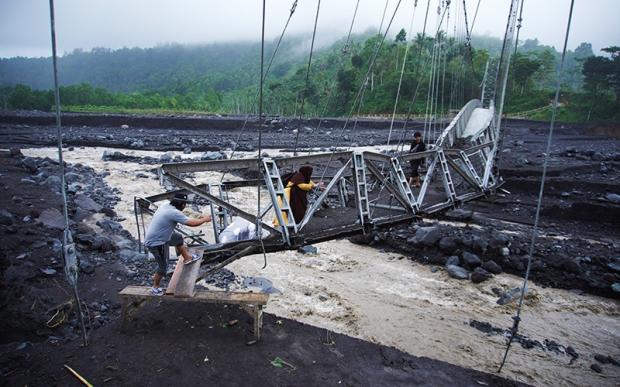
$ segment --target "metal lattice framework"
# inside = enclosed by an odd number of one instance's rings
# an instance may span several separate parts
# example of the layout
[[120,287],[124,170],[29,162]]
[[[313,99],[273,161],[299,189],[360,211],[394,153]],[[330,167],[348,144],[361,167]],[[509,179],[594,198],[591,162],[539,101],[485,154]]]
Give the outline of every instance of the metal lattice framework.
[[[144,231],[144,214],[152,214],[154,204],[179,192],[189,193],[201,198],[210,206],[213,219],[215,243],[209,245],[202,235],[194,235],[183,229],[179,230],[194,244],[204,247],[207,258],[226,265],[233,259],[260,251],[262,247],[257,239],[221,244],[217,236],[235,215],[266,230],[270,235],[262,241],[266,252],[297,248],[301,246],[369,231],[374,228],[412,220],[417,217],[456,207],[466,202],[493,193],[501,183],[501,179],[491,178],[485,185],[482,178],[493,165],[488,162],[497,135],[494,123],[494,105],[484,109],[480,100],[473,100],[466,104],[442,133],[437,142],[426,151],[417,153],[388,154],[366,151],[346,151],[280,158],[260,158],[187,162],[163,164],[160,168],[161,178],[179,189],[136,200],[136,221]],[[284,189],[282,173],[306,164],[321,168],[330,175],[325,176],[326,187],[311,204],[302,221],[295,222]],[[267,191],[269,199],[259,215],[249,213],[228,201],[227,192],[232,189],[259,185]],[[259,176],[254,179],[197,185],[189,182],[184,176],[193,172],[233,172]],[[414,160],[425,160],[427,164],[422,186],[418,189],[409,187],[403,166]],[[274,214],[278,221],[275,226],[270,220]]]
[[[139,236],[144,230],[144,214],[152,213],[154,203],[167,199],[179,192],[194,194],[211,207],[215,243],[209,245],[202,234],[195,235],[186,230],[179,229],[194,244],[204,248],[206,260],[215,263],[204,276],[243,256],[259,252],[270,252],[297,248],[305,245],[367,232],[372,229],[409,221],[418,217],[457,207],[464,203],[493,193],[503,184],[498,169],[503,137],[501,121],[511,50],[515,28],[518,0],[512,0],[504,40],[504,48],[500,57],[487,63],[480,101],[476,98],[465,104],[427,151],[415,153],[382,153],[355,150],[278,158],[261,157],[249,159],[186,162],[165,164],[160,167],[160,177],[173,185],[176,190],[144,198],[136,198],[135,205]],[[282,172],[294,170],[303,165],[311,165],[320,172],[327,185],[322,192],[318,192],[302,220],[295,221],[286,195]],[[227,194],[230,189],[251,186],[267,190],[269,199],[266,206],[261,207],[260,199],[257,213],[253,214],[231,203]],[[234,215],[256,225],[258,232],[254,239],[219,244],[219,234],[232,220]],[[220,181],[216,184],[195,185],[186,179],[187,174],[209,171],[234,172],[258,177],[250,180],[232,181]],[[412,161],[426,163],[426,169],[421,187],[412,189],[408,184],[404,168]],[[262,237],[264,229],[268,237]]]

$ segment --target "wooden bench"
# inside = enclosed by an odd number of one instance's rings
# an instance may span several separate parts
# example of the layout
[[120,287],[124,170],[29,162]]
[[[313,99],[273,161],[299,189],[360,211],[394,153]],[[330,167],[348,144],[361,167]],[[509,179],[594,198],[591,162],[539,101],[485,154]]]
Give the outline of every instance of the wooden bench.
[[154,299],[168,301],[177,301],[239,305],[254,318],[254,336],[256,341],[260,340],[262,324],[262,310],[269,300],[269,294],[261,293],[196,290],[196,281],[199,275],[201,259],[185,266],[181,258],[177,263],[173,274],[163,296],[152,295],[150,286],[127,286],[119,293],[122,305],[121,322],[121,330],[125,331],[127,322],[131,314],[139,309],[148,299]]
[[122,309],[121,316],[121,330],[125,332],[128,321],[135,312],[149,300],[176,301],[239,305],[253,317],[254,338],[258,341],[261,337],[262,319],[263,309],[269,300],[269,295],[265,293],[235,292],[199,290],[195,291],[193,297],[176,297],[173,295],[156,296],[152,294],[150,286],[126,286],[120,293]]

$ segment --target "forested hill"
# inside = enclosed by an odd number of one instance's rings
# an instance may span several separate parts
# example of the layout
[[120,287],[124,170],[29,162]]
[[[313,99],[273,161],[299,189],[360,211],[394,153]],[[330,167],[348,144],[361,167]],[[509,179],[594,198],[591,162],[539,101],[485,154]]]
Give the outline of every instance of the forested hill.
[[[59,58],[59,70],[61,85],[71,85],[85,83],[114,92],[137,92],[152,91],[183,94],[198,88],[213,88],[218,91],[226,91],[247,86],[256,80],[258,75],[260,47],[259,43],[238,42],[234,43],[186,46],[177,44],[160,46],[152,48],[126,48],[115,50],[96,48],[90,51],[76,50]],[[51,71],[51,58],[18,58],[0,59],[0,86],[23,84],[36,89],[48,89],[53,87]],[[278,63],[273,70],[275,74],[283,74],[297,61],[303,60],[299,46],[305,42],[302,38],[286,41],[282,46]],[[274,47],[271,43],[265,47],[269,54]]]
[[[392,113],[404,59],[406,61],[397,113],[424,113],[428,95],[435,95],[437,115],[459,108],[469,99],[478,97],[487,58],[499,54],[502,40],[491,37],[473,37],[471,51],[462,42],[442,33],[436,40],[421,36],[409,37],[402,31],[381,45],[379,36],[370,32],[353,38],[351,44],[343,51],[345,38],[315,50],[308,84],[305,80],[310,36],[286,36],[265,82],[265,109],[269,114],[295,115],[304,99],[304,115],[344,115],[349,113],[360,85],[368,83],[359,109],[359,114]],[[202,45],[165,45],[152,48],[94,49],[89,52],[78,50],[59,57],[62,107],[68,110],[109,112],[146,109],[219,113],[256,113],[260,43],[239,42]],[[563,83],[564,118],[572,120],[599,119],[618,119],[620,49],[611,46],[605,56],[595,56],[589,43],[582,43],[567,54]],[[548,107],[552,96],[560,55],[553,47],[542,45],[535,39],[521,43],[511,65],[507,112],[520,112]],[[50,110],[53,105],[51,58],[0,58],[0,108]],[[381,48],[370,76],[365,79],[369,64],[378,47]],[[265,60],[267,66],[276,42],[266,43]],[[430,66],[438,48],[441,60]],[[439,73],[443,82],[435,82],[432,91],[429,79],[439,80]],[[548,109],[538,113],[543,119]]]

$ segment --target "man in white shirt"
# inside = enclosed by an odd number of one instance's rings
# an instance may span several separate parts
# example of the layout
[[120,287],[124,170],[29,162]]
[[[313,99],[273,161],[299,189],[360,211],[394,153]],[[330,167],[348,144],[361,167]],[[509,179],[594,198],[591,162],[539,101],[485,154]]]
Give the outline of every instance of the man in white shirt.
[[161,280],[167,271],[168,261],[168,246],[174,246],[177,254],[182,256],[185,264],[193,262],[201,258],[197,255],[193,256],[189,253],[188,247],[184,245],[183,237],[180,234],[173,231],[178,223],[192,227],[199,226],[207,222],[211,221],[211,216],[207,215],[196,219],[191,219],[182,213],[188,201],[186,194],[175,194],[170,203],[166,203],[160,206],[154,214],[145,236],[145,245],[154,256],[159,267],[153,277],[153,286],[151,290],[154,295],[163,295],[163,290],[160,286]]

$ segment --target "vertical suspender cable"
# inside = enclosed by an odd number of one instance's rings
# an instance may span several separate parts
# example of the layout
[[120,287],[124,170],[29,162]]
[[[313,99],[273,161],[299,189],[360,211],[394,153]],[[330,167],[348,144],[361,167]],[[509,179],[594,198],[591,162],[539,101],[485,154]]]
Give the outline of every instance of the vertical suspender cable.
[[[259,175],[262,168],[262,138],[263,116],[263,97],[264,75],[264,64],[265,20],[265,16],[266,0],[263,0],[262,5],[262,18],[261,41],[260,66],[259,97],[259,117],[258,121],[259,125],[258,142],[258,153],[257,164]],[[263,270],[267,265],[267,260],[264,246],[262,238],[262,220],[260,216],[261,212],[261,186],[260,182],[257,186],[257,200],[258,198],[256,223],[257,236],[261,244],[264,260]]]
[[[328,109],[331,105],[334,94],[335,87],[330,87],[328,91],[328,95],[325,102],[322,112],[319,117],[317,125],[311,138],[309,141],[310,144],[314,143],[313,139],[314,140],[318,138],[319,131],[327,113]],[[360,0],[357,0],[346,41],[344,45],[341,50],[342,55],[338,58],[339,62],[335,66],[340,69],[343,65],[343,61],[349,51],[351,36]],[[308,155],[312,153],[312,147],[308,147],[307,150]],[[335,71],[333,79],[335,81],[337,74]]]
[[297,156],[297,148],[299,136],[301,129],[301,121],[303,117],[306,95],[308,91],[309,77],[312,60],[314,46],[319,14],[321,1],[318,0],[317,5],[315,20],[312,38],[309,56],[307,67],[306,71],[305,84],[303,91],[297,128],[297,132],[295,137],[294,150],[294,155]]
[[521,5],[519,14],[519,18],[517,20],[518,24],[517,25],[517,31],[516,35],[514,51],[514,55],[516,55],[518,46],[520,29],[521,29],[522,25],[522,19],[523,21],[522,14],[525,0],[521,0]]
[[558,72],[555,94],[548,136],[545,153],[538,199],[535,213],[534,224],[528,254],[528,261],[526,271],[517,309],[516,314],[513,318],[513,325],[511,329],[511,334],[500,366],[498,372],[502,370],[512,343],[518,331],[520,316],[524,298],[528,283],[535,243],[537,238],[541,208],[548,163],[550,155],[557,109],[558,105],[561,86],[561,81],[567,47],[567,43],[571,26],[574,0],[571,1],[560,66]]
[[57,140],[59,163],[59,172],[61,184],[61,191],[63,202],[63,211],[65,226],[63,234],[63,260],[68,281],[72,286],[83,337],[84,346],[88,346],[88,343],[77,285],[78,270],[75,255],[75,248],[69,226],[68,208],[67,200],[63,157],[62,148],[62,138],[60,104],[59,86],[57,73],[57,56],[55,26],[54,1],[49,0],[50,12],[51,40],[52,50],[52,54],[54,85],[55,109],[57,133]]

